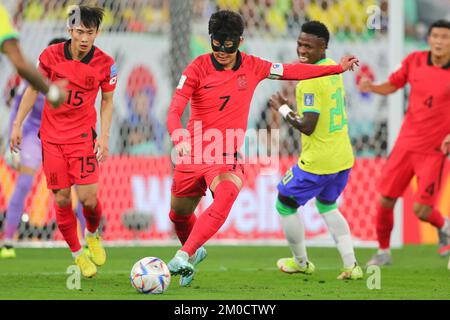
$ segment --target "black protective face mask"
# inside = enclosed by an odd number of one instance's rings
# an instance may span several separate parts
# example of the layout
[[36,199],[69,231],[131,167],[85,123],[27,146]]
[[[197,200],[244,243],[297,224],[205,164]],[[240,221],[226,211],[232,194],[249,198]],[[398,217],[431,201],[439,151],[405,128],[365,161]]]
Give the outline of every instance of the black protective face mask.
[[[239,36],[232,36],[224,34],[211,34],[211,46],[214,52],[224,52],[228,54],[230,54],[235,53],[238,49],[240,43],[241,37]],[[226,41],[232,41],[233,45],[234,46],[228,47],[226,47],[225,44]],[[213,40],[217,41],[221,44],[218,46],[213,45]]]

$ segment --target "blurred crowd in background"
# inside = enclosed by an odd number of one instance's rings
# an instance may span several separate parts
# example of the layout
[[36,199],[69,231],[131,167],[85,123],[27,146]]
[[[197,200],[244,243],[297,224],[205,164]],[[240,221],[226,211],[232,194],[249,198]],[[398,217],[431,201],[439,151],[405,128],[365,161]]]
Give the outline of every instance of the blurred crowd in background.
[[[319,20],[325,23],[337,39],[345,39],[355,37],[371,37],[375,34],[366,28],[367,16],[367,9],[372,5],[376,5],[380,8],[381,20],[381,30],[385,31],[387,27],[387,20],[388,0],[194,0],[193,5],[193,13],[196,20],[207,20],[211,13],[219,9],[230,9],[240,12],[246,23],[246,35],[272,34],[278,36],[297,36],[299,26],[306,21],[313,20]],[[104,31],[125,32],[163,32],[168,30],[170,14],[169,9],[169,0],[99,0],[95,1],[77,1],[81,3],[94,3],[105,8],[106,14],[103,26]],[[405,0],[406,33],[408,37],[421,39],[426,35],[426,25],[441,12],[442,7],[448,6],[448,0]],[[18,25],[23,21],[64,19],[68,6],[75,2],[68,0],[19,0],[15,9],[14,19]]]

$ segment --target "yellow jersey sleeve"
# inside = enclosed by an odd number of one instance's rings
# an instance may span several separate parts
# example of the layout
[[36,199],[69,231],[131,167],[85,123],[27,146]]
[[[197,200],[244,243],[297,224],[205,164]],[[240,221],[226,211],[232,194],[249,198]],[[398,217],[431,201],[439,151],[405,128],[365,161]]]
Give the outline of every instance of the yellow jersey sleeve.
[[16,39],[18,38],[18,34],[11,24],[9,15],[7,11],[4,6],[0,3],[0,51],[2,51],[3,43],[7,40],[12,39]]
[[301,81],[296,88],[296,98],[297,102],[298,114],[301,115],[305,112],[321,113],[322,103],[323,105],[321,87],[321,82],[320,78]]

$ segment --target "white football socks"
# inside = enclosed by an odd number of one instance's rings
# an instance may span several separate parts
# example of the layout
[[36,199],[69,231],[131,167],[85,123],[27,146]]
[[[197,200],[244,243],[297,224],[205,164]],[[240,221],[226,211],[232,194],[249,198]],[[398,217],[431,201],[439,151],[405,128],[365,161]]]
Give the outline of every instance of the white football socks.
[[391,253],[389,248],[387,249],[378,249],[377,254],[389,254]]
[[336,243],[337,247],[343,261],[344,268],[350,268],[354,266],[357,261],[356,260],[353,247],[350,229],[348,224],[346,220],[340,212],[336,209],[335,209],[321,215],[325,218],[324,219],[333,238]]
[[78,257],[79,255],[83,253],[83,248],[81,248],[81,249],[75,252],[72,252],[72,256],[74,259]]
[[85,235],[90,237],[94,237],[98,235],[98,231],[97,229],[94,233],[90,232],[87,228],[85,231]]
[[449,235],[450,235],[449,232],[450,230],[449,221],[446,217],[445,220],[443,227],[439,230],[441,231]]
[[286,238],[296,261],[298,265],[302,266],[302,267],[306,266],[307,258],[306,246],[305,245],[304,226],[303,219],[296,214],[286,215],[280,216],[280,222]]

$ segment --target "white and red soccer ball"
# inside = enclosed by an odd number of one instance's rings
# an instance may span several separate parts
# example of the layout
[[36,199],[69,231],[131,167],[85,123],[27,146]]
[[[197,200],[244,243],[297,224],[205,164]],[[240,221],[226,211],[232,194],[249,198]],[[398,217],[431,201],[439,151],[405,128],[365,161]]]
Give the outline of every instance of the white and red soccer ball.
[[131,275],[130,279],[133,286],[137,291],[142,293],[149,294],[161,294],[165,292],[169,286],[171,277],[170,272],[166,264],[161,259],[154,257],[145,257],[134,264],[131,271]]

